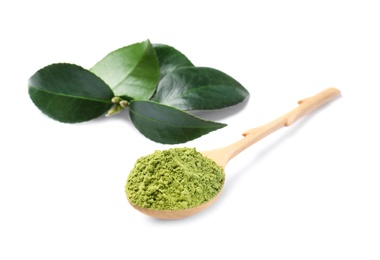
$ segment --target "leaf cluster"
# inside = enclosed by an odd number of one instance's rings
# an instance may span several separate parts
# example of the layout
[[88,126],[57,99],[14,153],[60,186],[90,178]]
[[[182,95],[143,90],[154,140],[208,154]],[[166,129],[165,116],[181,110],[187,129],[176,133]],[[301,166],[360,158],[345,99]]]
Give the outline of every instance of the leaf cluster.
[[74,64],[64,63],[51,64],[39,70],[29,79],[28,86],[29,95],[34,104],[46,115],[61,122],[70,123],[77,123],[91,120],[105,114],[109,116],[128,108],[131,120],[136,128],[146,137],[156,142],[167,144],[184,143],[226,126],[225,124],[204,120],[188,112],[194,110],[210,110],[224,108],[241,102],[249,96],[249,92],[237,81],[228,75],[218,70],[211,68],[194,66],[188,58],[173,47],[162,44],[153,44],[147,40],[142,42],[123,47],[110,53],[88,70]]

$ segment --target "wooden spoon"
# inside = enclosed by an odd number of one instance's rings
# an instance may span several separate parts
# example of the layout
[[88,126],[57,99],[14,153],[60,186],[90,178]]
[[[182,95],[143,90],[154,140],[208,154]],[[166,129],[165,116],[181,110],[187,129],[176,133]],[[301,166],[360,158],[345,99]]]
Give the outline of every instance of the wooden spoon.
[[[283,127],[291,125],[298,119],[307,114],[340,95],[340,91],[335,88],[328,88],[316,95],[299,101],[299,106],[291,111],[276,119],[271,122],[259,127],[251,129],[243,133],[244,138],[230,145],[218,149],[202,152],[203,155],[213,160],[224,169],[229,161],[241,152],[253,144],[270,134]],[[129,201],[132,206],[139,211],[151,217],[162,219],[177,219],[187,217],[197,213],[213,204],[220,194],[221,190],[213,199],[205,203],[195,207],[187,209],[175,210],[158,210],[140,207]]]

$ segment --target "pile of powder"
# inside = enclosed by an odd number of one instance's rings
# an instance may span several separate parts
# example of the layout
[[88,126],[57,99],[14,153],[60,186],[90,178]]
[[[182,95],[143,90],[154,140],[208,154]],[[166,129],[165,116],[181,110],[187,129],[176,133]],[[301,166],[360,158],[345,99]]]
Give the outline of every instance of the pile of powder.
[[129,201],[140,207],[153,209],[166,210],[186,209],[198,206],[210,200],[218,194],[222,188],[225,179],[225,175],[223,169],[210,159],[204,156],[194,148],[172,148],[167,150],[157,151],[150,155],[139,158],[129,175],[125,189]]

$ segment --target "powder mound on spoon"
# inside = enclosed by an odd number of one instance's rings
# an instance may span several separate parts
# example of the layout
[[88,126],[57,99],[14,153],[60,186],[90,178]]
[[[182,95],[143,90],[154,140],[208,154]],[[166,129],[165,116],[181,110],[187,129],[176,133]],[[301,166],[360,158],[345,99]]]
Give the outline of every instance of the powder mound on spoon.
[[139,207],[160,210],[178,210],[192,208],[200,205],[209,201],[217,195],[222,189],[225,179],[225,174],[222,167],[218,166],[214,161],[204,156],[194,148],[188,148],[173,148],[166,150],[158,150],[149,155],[139,158],[136,162],[128,177],[125,189],[129,201]]

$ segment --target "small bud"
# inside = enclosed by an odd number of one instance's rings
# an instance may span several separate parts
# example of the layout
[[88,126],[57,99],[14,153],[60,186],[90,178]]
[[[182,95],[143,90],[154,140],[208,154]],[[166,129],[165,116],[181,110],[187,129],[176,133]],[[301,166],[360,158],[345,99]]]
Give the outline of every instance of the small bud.
[[106,117],[108,117],[114,115],[115,115],[121,112],[124,108],[123,108],[119,105],[115,105],[107,112]]
[[119,97],[113,97],[111,100],[112,103],[116,104],[122,101],[123,100]]
[[129,103],[128,101],[124,100],[123,100],[119,102],[119,105],[123,108],[124,108],[128,107]]

